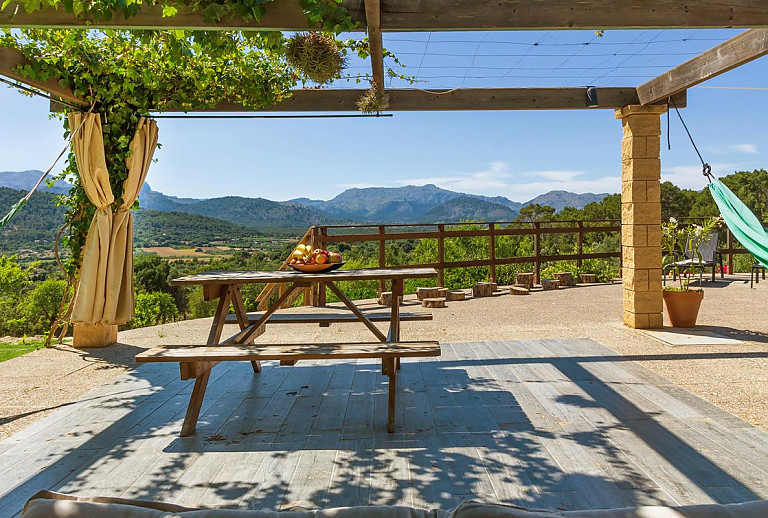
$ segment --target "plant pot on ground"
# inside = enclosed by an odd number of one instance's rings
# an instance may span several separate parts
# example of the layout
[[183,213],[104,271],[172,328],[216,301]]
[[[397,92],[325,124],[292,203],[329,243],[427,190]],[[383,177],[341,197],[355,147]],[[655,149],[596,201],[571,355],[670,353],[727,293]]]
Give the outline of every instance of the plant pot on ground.
[[722,218],[709,218],[700,225],[694,224],[680,225],[674,217],[667,222],[662,224],[662,246],[666,254],[664,258],[664,270],[670,269],[679,283],[676,287],[664,287],[663,297],[670,323],[674,327],[694,327],[704,295],[703,289],[690,289],[690,282],[695,276],[696,267],[701,267],[703,260],[699,251],[699,243],[707,241],[722,223]]
[[670,323],[674,327],[688,328],[695,326],[700,306],[704,296],[703,290],[674,291],[670,290],[664,290],[663,297]]

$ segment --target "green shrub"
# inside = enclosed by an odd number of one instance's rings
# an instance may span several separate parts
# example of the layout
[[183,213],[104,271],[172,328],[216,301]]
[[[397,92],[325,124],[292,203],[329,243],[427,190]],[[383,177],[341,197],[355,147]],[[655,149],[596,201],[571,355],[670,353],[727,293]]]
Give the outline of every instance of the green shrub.
[[152,326],[176,320],[179,316],[178,308],[176,306],[173,298],[169,293],[156,292],[151,293],[141,293],[136,296],[135,305],[135,314],[131,324],[133,328]]
[[203,297],[203,291],[201,287],[195,287],[191,292],[188,299],[190,318],[204,318],[213,316],[217,307],[218,300],[205,301]]

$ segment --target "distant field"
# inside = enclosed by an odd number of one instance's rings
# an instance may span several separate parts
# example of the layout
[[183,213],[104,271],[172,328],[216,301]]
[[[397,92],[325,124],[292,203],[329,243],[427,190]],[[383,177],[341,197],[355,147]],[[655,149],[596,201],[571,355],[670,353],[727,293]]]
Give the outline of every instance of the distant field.
[[214,247],[192,248],[176,248],[165,246],[147,247],[141,249],[143,252],[153,254],[165,258],[204,258],[219,257],[229,255],[227,252],[232,249],[228,247]]

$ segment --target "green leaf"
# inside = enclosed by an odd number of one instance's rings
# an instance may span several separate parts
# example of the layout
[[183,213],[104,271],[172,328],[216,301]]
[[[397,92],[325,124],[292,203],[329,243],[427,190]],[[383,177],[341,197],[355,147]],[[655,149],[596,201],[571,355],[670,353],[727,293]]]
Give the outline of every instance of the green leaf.
[[178,12],[178,9],[168,4],[163,4],[162,9],[162,17],[171,17],[175,16]]

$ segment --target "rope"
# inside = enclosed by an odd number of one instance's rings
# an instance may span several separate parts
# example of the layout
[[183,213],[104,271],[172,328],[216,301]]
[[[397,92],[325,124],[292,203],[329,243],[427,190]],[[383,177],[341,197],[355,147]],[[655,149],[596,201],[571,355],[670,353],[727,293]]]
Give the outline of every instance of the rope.
[[[80,124],[70,135],[64,147],[53,162],[36,183],[28,192],[25,196],[13,205],[9,211],[0,221],[0,229],[2,229],[13,217],[29,200],[65,153],[75,135],[80,131],[86,120],[84,117],[83,120]],[[86,114],[90,114],[94,108],[93,104]]]
[[[702,165],[703,170],[702,173],[708,180],[711,184],[712,179],[711,166],[705,162],[684,120],[681,115],[679,110],[673,98],[669,96],[668,103],[671,102],[686,133]],[[669,130],[668,132],[668,139],[669,137]]]

